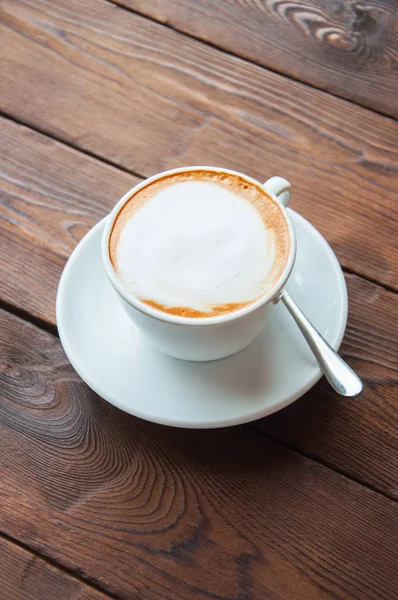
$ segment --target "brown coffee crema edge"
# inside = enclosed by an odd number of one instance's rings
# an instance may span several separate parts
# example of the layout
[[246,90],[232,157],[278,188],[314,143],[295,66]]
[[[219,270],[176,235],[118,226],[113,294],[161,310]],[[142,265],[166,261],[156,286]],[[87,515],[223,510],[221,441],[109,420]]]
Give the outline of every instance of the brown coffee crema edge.
[[[121,233],[125,225],[139,208],[162,190],[178,183],[197,180],[216,184],[250,202],[258,211],[267,228],[274,231],[275,238],[276,256],[280,255],[282,259],[277,261],[267,276],[266,281],[271,281],[270,288],[278,281],[286,266],[290,250],[290,238],[288,226],[279,206],[261,185],[252,182],[239,175],[203,169],[167,175],[155,180],[132,194],[120,210],[114,222],[109,239],[109,255],[113,268],[117,274],[117,248]],[[262,295],[244,302],[209,305],[209,311],[200,311],[189,307],[177,306],[165,306],[151,299],[137,298],[143,303],[164,313],[195,318],[212,317],[234,312],[253,303]]]
[[162,312],[182,317],[197,318],[208,318],[234,312],[255,302],[258,298],[253,299],[246,302],[210,305],[209,311],[202,311],[194,309],[188,307],[178,306],[169,307],[155,301],[139,298],[140,301],[145,304]]

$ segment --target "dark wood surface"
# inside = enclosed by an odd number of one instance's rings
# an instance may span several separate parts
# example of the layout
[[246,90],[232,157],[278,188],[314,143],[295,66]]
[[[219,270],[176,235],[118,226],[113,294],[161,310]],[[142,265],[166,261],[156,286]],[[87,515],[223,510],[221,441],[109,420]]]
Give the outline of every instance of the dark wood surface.
[[307,600],[331,597],[393,599],[397,577],[394,571],[395,553],[390,550],[398,535],[396,503],[299,454],[244,427],[205,431],[178,430],[143,422],[120,411],[101,400],[83,384],[68,363],[56,337],[4,312],[0,313],[1,346],[6,368],[2,376],[3,399],[0,415],[1,439],[8,452],[0,458],[3,496],[0,506],[0,519],[7,534],[14,537],[112,593],[125,598],[279,598],[296,600],[299,594]]
[[231,0],[113,0],[117,4],[124,6],[227,51],[293,78],[392,116],[398,116],[398,38],[397,34],[398,6],[395,0],[372,0],[365,2],[358,0]]
[[[128,9],[100,0],[4,0],[0,5],[0,205],[0,357],[0,598],[11,599],[192,599],[396,599],[398,564],[397,533],[398,454],[397,415],[398,386],[397,123],[390,118],[336,96],[341,96],[390,115],[397,113],[394,101],[396,46],[394,2],[244,2],[120,0]],[[354,402],[339,399],[323,381],[289,408],[253,424],[222,431],[186,431],[151,425],[120,412],[93,394],[68,363],[56,334],[54,303],[58,281],[67,258],[84,233],[110,210],[120,196],[143,177],[170,166],[207,163],[235,168],[262,179],[278,173],[290,178],[294,187],[293,207],[313,222],[332,245],[346,271],[350,308],[348,326],[341,352],[366,383],[365,394]],[[328,90],[331,94],[294,81],[290,77]],[[266,41],[273,42],[271,52],[264,51]]]

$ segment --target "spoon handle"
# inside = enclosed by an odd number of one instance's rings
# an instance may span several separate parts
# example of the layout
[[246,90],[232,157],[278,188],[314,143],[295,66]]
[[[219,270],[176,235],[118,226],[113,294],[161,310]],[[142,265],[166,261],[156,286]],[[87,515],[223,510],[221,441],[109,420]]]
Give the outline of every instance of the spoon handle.
[[337,353],[332,348],[311,323],[286,291],[282,293],[281,299],[288,310],[296,322],[311,349],[319,364],[323,373],[334,390],[345,397],[357,397],[362,393],[363,389],[362,381]]

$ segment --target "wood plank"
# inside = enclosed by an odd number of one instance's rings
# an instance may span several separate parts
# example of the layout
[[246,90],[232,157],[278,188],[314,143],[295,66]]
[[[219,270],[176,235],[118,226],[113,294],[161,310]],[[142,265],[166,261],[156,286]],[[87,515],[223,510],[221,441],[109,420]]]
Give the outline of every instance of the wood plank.
[[8,451],[0,456],[2,483],[0,490],[0,516],[5,532],[98,583],[117,596],[131,599],[192,598],[202,599],[247,597],[304,600],[331,598],[391,599],[395,598],[398,521],[396,503],[245,428],[203,431],[177,430],[147,423],[126,415],[102,401],[81,382],[68,363],[56,338],[9,314],[0,313],[0,338],[5,367],[0,376],[3,398],[0,407],[1,442]]
[[109,596],[94,589],[30,552],[25,550],[5,539],[0,537],[0,574],[1,596],[2,600],[107,600]]
[[358,0],[297,0],[293,3],[286,0],[275,0],[264,2],[217,0],[157,0],[150,2],[146,0],[110,0],[227,51],[289,76],[391,116],[398,116],[398,76],[397,69],[398,39],[396,35],[398,12],[395,0],[374,0],[364,3]]
[[[0,241],[0,298],[50,323],[55,325],[55,299],[58,282],[64,263],[76,243],[89,227],[108,212],[114,201],[138,180],[131,176],[16,124],[3,120],[0,129],[0,153],[5,148],[0,186],[4,209]],[[396,414],[397,348],[398,325],[395,316],[398,310],[398,296],[350,274],[347,279],[351,309],[343,352],[365,380],[366,390],[361,398],[353,402],[344,401],[329,393],[325,385],[320,384],[296,404],[261,424],[263,430],[332,465],[336,468],[390,495],[396,495],[396,454],[397,439]],[[296,419],[299,424],[295,430]]]
[[19,119],[144,176],[171,167],[187,164],[214,164],[242,170],[259,179],[281,173],[291,180],[295,190],[294,207],[313,222],[333,245],[344,267],[398,289],[398,266],[395,257],[398,124],[390,119],[253,65],[101,0],[59,0],[55,3],[45,0],[6,0],[2,3],[1,32],[1,84],[0,108]]
[[58,282],[67,258],[77,243],[94,224],[109,212],[118,199],[139,180],[135,177],[109,166],[35,132],[4,119],[0,119],[0,158],[2,165],[0,176],[0,188],[2,211],[0,247],[1,251],[0,272],[0,297],[5,301],[15,305],[50,323],[55,323],[55,298]]

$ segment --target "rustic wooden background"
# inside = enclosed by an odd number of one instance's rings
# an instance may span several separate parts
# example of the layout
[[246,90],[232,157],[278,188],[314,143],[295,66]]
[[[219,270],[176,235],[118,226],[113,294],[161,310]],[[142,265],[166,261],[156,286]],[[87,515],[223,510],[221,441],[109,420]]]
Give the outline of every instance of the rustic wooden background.
[[[397,453],[398,287],[397,229],[398,4],[392,0],[0,0],[0,141],[1,165],[0,312],[1,364],[0,387],[0,597],[8,600],[201,599],[290,600],[346,599],[395,599],[398,587]],[[286,175],[294,185],[294,208],[313,222],[335,249],[346,274],[350,303],[349,324],[341,352],[363,379],[367,389],[358,401],[339,399],[323,381],[290,408],[250,425],[219,431],[185,431],[148,424],[121,412],[101,400],[74,374],[57,339],[54,306],[57,285],[63,266],[77,242],[137,180],[162,170],[187,164],[213,164],[237,169],[263,180],[274,174]]]

